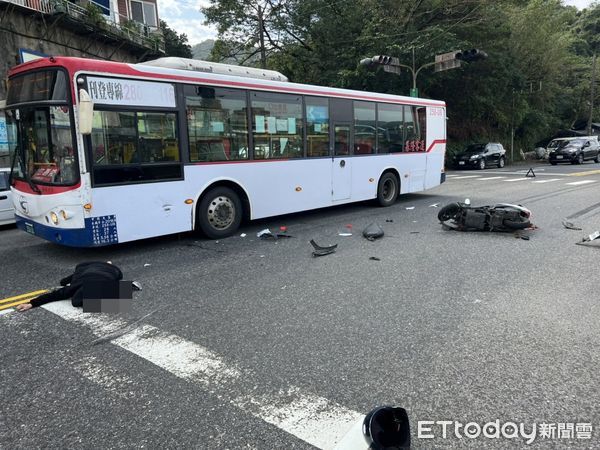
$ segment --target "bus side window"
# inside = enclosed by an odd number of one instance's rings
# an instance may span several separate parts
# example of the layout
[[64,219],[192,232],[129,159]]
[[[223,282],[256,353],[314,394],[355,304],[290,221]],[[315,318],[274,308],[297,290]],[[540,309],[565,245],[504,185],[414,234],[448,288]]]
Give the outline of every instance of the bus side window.
[[190,162],[203,162],[237,160],[243,160],[249,158],[248,145],[247,105],[245,91],[232,89],[185,86],[187,118],[187,122],[190,150]]
[[329,99],[320,97],[305,97],[305,111],[307,135],[307,157],[321,157],[329,155]]
[[404,149],[404,140],[403,131],[404,121],[403,114],[404,110],[402,105],[392,104],[378,103],[378,119],[377,124],[379,140],[379,146],[378,153],[391,153],[402,152]]

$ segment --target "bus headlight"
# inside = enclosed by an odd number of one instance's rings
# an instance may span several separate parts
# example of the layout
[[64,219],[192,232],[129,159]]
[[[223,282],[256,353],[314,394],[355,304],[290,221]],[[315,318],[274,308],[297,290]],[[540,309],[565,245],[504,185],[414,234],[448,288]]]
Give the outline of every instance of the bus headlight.
[[59,220],[57,214],[55,212],[51,212],[50,215],[51,221],[56,225],[58,224]]
[[73,213],[70,211],[66,210],[62,210],[61,209],[60,214],[64,220],[67,220],[73,217]]

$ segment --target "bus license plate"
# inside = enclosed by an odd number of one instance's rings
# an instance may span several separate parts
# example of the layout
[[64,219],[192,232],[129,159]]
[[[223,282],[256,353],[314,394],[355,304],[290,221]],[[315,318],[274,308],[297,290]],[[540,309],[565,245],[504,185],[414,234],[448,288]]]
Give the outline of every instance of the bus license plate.
[[29,223],[25,223],[25,231],[30,234],[35,235],[34,227],[33,224]]
[[562,155],[558,155],[557,154],[556,159],[563,159],[563,156]]
[[459,161],[459,165],[463,165],[466,163],[463,161]]

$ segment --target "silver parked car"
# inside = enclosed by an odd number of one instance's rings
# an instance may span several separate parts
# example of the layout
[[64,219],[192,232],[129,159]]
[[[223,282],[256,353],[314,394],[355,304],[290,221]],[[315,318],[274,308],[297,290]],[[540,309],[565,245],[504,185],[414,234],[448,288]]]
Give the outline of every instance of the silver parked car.
[[9,183],[9,179],[10,169],[0,168],[0,225],[11,224],[15,222],[15,218],[14,211]]

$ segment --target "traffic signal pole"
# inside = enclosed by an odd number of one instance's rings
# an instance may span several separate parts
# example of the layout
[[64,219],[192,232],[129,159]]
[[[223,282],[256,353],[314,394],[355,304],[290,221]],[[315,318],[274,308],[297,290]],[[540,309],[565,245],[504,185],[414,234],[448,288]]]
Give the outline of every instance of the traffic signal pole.
[[463,51],[456,51],[441,55],[436,55],[435,61],[424,64],[416,69],[415,58],[414,47],[412,50],[412,66],[400,63],[398,58],[384,55],[373,56],[372,58],[361,59],[360,64],[366,66],[383,65],[385,71],[400,74],[400,68],[406,68],[412,75],[412,88],[409,95],[413,97],[418,97],[417,78],[421,70],[432,66],[436,66],[436,72],[439,71],[460,67],[460,61],[475,61],[481,59],[487,58],[487,54],[480,50],[475,49]]

